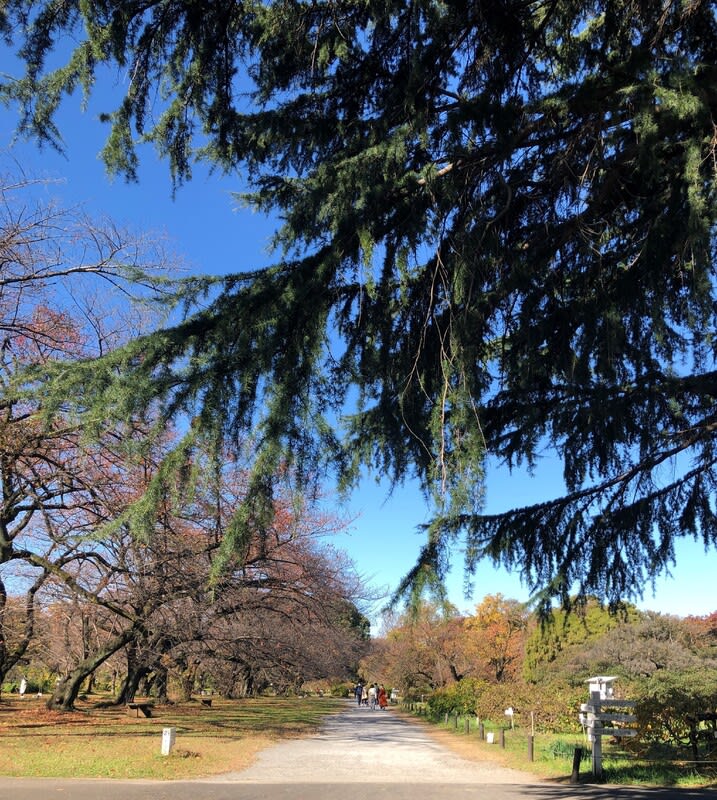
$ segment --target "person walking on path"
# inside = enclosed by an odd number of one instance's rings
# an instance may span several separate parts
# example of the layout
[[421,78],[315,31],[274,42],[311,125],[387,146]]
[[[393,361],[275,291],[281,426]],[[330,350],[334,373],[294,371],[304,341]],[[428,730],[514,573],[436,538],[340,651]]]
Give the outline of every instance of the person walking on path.
[[379,706],[381,710],[385,710],[388,705],[388,700],[386,691],[383,685],[380,685],[378,692],[378,700]]
[[371,710],[375,710],[377,701],[377,687],[375,683],[370,686],[368,690],[368,694],[369,706]]
[[362,702],[363,690],[363,685],[359,682],[356,686],[354,691],[358,706],[360,707]]

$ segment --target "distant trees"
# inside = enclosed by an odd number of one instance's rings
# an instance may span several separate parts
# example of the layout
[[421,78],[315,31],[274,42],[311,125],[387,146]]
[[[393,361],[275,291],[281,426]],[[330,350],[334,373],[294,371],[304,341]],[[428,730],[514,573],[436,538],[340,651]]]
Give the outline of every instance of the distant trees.
[[431,603],[423,603],[418,608],[400,615],[381,639],[373,642],[371,652],[361,663],[361,673],[368,680],[380,680],[386,684],[400,688],[404,695],[421,695],[461,679],[469,665],[465,650],[463,622],[456,609],[449,606],[440,607]]
[[648,678],[666,671],[685,671],[710,662],[700,650],[698,642],[686,621],[674,616],[645,612],[627,624],[620,624],[586,645],[582,654],[585,664],[593,664],[593,671],[603,675],[608,668],[628,679]]
[[555,609],[551,619],[542,621],[532,620],[525,648],[525,661],[523,671],[527,680],[539,683],[549,675],[566,674],[576,671],[570,662],[580,655],[609,631],[619,626],[627,619],[635,620],[640,616],[633,606],[624,606],[619,614],[612,613],[594,598],[588,598],[578,612],[574,610],[568,613],[561,609]]
[[[532,721],[538,729],[561,731],[578,730],[579,704],[587,701],[587,677],[603,674],[617,676],[617,693],[637,701],[641,730],[639,747],[670,741],[702,756],[712,739],[717,722],[717,706],[713,677],[717,672],[715,615],[683,618],[644,611],[626,605],[618,616],[610,612],[593,598],[567,614],[555,608],[551,625],[520,603],[499,595],[487,595],[472,614],[443,616],[431,605],[423,605],[416,617],[402,616],[392,618],[383,636],[373,642],[371,652],[360,664],[365,677],[375,676],[400,688],[406,698],[427,700],[429,710],[440,718],[446,713],[475,714],[496,724],[503,723],[505,709],[512,707],[518,725]],[[447,652],[461,669],[432,671],[420,645],[428,641],[447,663]],[[456,629],[461,647],[446,650],[445,644]]]
[[425,603],[393,619],[385,635],[373,644],[372,653],[362,663],[362,670],[368,679],[371,675],[380,675],[384,681],[401,688],[404,694],[426,693],[470,678],[499,682],[519,676],[523,663],[525,633],[530,617],[525,605],[499,595],[488,595],[477,607],[475,615],[461,616],[454,607]]

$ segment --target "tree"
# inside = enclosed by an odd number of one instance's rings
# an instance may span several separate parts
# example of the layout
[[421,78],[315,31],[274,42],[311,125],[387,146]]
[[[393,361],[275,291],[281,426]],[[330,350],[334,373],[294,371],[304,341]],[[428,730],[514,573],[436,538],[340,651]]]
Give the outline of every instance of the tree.
[[[273,517],[272,528],[246,542],[246,552],[215,577],[212,566],[225,528],[231,523],[231,512],[246,488],[241,465],[229,462],[214,471],[211,458],[187,466],[202,473],[192,496],[182,492],[179,482],[167,488],[146,536],[138,541],[121,521],[128,495],[139,495],[160,468],[161,454],[135,461],[122,477],[122,490],[115,506],[106,508],[109,523],[98,528],[103,534],[93,553],[79,548],[79,555],[54,582],[53,610],[67,609],[67,623],[61,643],[63,660],[56,659],[60,679],[47,706],[57,710],[71,710],[82,687],[110,659],[124,653],[126,665],[115,703],[131,702],[137,692],[152,693],[160,703],[167,701],[171,680],[184,701],[190,699],[201,674],[229,695],[250,694],[272,685],[277,690],[295,690],[308,678],[350,675],[366,647],[366,622],[355,605],[362,599],[363,586],[350,563],[321,540],[343,525],[342,521],[308,503],[285,497]],[[85,621],[92,616],[93,636],[87,636]]]
[[647,678],[665,671],[677,674],[700,668],[705,669],[714,668],[716,662],[704,652],[700,652],[699,641],[693,634],[687,621],[678,617],[650,612],[645,612],[628,624],[622,624],[612,628],[596,640],[588,643],[582,653],[575,653],[572,662],[572,670],[580,670],[582,664],[582,674],[613,674],[623,676],[628,679]]
[[578,608],[567,611],[556,609],[547,624],[533,619],[532,630],[528,633],[525,647],[524,676],[530,682],[542,682],[550,675],[557,676],[570,682],[581,682],[589,676],[576,672],[575,661],[579,660],[581,652],[589,649],[611,631],[623,625],[640,619],[641,613],[634,607],[627,604],[619,615],[612,613],[594,598],[590,598]]
[[717,681],[714,670],[698,668],[676,672],[665,670],[656,674],[644,682],[636,709],[642,739],[654,743],[670,742],[688,748],[694,761],[700,761],[699,745],[704,742],[706,754],[713,752],[715,735],[717,731]]
[[466,633],[470,640],[470,651],[472,656],[478,660],[482,667],[481,674],[486,673],[495,683],[514,679],[519,676],[524,654],[525,639],[530,613],[525,605],[516,600],[504,598],[502,594],[487,595],[477,607],[475,615],[465,619]]
[[[180,185],[198,158],[249,178],[248,202],[285,220],[275,239],[282,255],[274,267],[217,281],[210,301],[175,327],[145,337],[95,363],[55,373],[43,390],[46,407],[74,396],[89,415],[126,417],[156,403],[167,418],[183,414],[228,439],[252,426],[257,444],[253,485],[225,547],[238,546],[248,517],[269,513],[277,468],[285,462],[305,487],[333,466],[345,486],[354,484],[366,464],[398,482],[415,475],[437,506],[419,562],[403,588],[431,583],[444,572],[453,543],[464,536],[469,570],[482,557],[516,568],[549,608],[551,599],[592,594],[613,602],[638,595],[646,581],[672,565],[676,539],[691,535],[714,547],[717,528],[711,497],[715,487],[714,330],[715,122],[717,23],[709,0],[597,0],[484,4],[394,0],[205,4],[197,0],[124,4],[7,0],[0,12],[0,27],[8,44],[16,40],[26,74],[4,81],[2,98],[20,108],[20,130],[61,147],[54,115],[64,96],[80,87],[88,95],[112,64],[128,77],[123,94],[102,116],[110,127],[104,155],[110,170],[135,178],[139,143],[154,143]],[[484,454],[533,468],[544,446],[563,458],[566,495],[497,515],[481,514]],[[44,70],[71,33],[78,44],[57,70]]]
[[[252,694],[272,685],[276,691],[298,690],[305,681],[333,677],[346,680],[355,673],[357,663],[368,647],[368,622],[356,605],[366,600],[363,584],[349,560],[321,540],[326,534],[343,523],[309,504],[299,505],[289,497],[284,497],[265,536],[257,536],[214,590],[217,600],[206,608],[209,619],[198,642],[201,666],[230,696]],[[239,501],[228,488],[225,499],[229,510]]]
[[463,621],[454,607],[448,606],[440,607],[435,604],[423,602],[412,611],[401,614],[391,622],[383,637],[373,642],[372,650],[361,662],[360,672],[367,681],[380,680],[389,685],[398,687],[404,696],[417,696],[460,681],[470,670],[470,659],[466,648]]
[[[118,460],[109,431],[101,446],[83,440],[82,428],[57,414],[51,424],[42,425],[36,402],[16,391],[22,371],[30,367],[43,368],[49,362],[92,357],[115,345],[130,324],[137,331],[130,314],[105,298],[99,302],[91,284],[101,279],[123,288],[125,293],[143,293],[157,281],[151,272],[161,264],[148,258],[151,247],[106,222],[94,222],[77,211],[67,211],[49,203],[36,203],[33,198],[34,181],[3,174],[0,178],[0,509],[0,682],[13,667],[22,663],[34,636],[36,600],[50,576],[72,578],[72,564],[93,556],[78,551],[78,539],[102,518],[100,497],[113,490],[118,478]],[[15,593],[25,591],[22,625],[5,626],[9,584]]]
[[711,614],[700,617],[690,616],[684,620],[684,624],[689,632],[694,643],[694,649],[706,658],[710,658],[717,659],[717,612],[712,612]]

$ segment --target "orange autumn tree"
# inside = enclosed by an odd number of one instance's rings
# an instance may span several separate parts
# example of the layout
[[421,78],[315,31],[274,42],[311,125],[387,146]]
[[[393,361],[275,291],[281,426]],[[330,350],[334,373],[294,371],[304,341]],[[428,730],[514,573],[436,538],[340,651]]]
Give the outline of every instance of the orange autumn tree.
[[476,663],[476,672],[480,676],[496,682],[504,682],[513,680],[520,675],[524,652],[525,635],[530,614],[525,604],[513,599],[508,599],[499,593],[494,595],[487,595],[477,607],[475,615],[467,618],[463,624],[468,637],[468,646],[472,657]]

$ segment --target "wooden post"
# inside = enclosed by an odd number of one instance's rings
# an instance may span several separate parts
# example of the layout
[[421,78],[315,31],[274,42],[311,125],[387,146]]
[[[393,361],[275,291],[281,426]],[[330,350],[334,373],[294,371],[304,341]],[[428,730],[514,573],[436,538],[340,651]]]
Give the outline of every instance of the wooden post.
[[[602,756],[602,737],[606,735],[621,737],[632,736],[636,734],[636,730],[619,727],[615,727],[614,723],[636,722],[635,714],[615,713],[614,708],[631,708],[635,706],[635,701],[616,699],[611,695],[610,684],[614,678],[607,678],[597,677],[588,680],[591,688],[589,703],[581,704],[579,718],[581,723],[587,730],[588,740],[591,744],[591,767],[593,776],[598,779],[603,777]],[[594,689],[596,685],[600,687],[606,685],[605,694],[599,689]]]
[[479,728],[479,736],[480,740],[484,740],[485,736],[485,732],[484,725],[483,723],[480,723]]
[[583,752],[582,748],[576,747],[574,751],[572,769],[570,780],[570,784],[575,784],[579,783],[579,770]]
[[528,738],[528,757],[530,762],[534,762],[534,736],[531,734]]
[[500,744],[501,748],[505,749],[505,729],[501,727],[500,732]]
[[465,733],[466,735],[470,733],[470,717],[466,716],[465,721]]
[[593,740],[592,745],[592,754],[591,763],[593,776],[597,778],[602,778],[602,738],[600,735],[596,735]]

